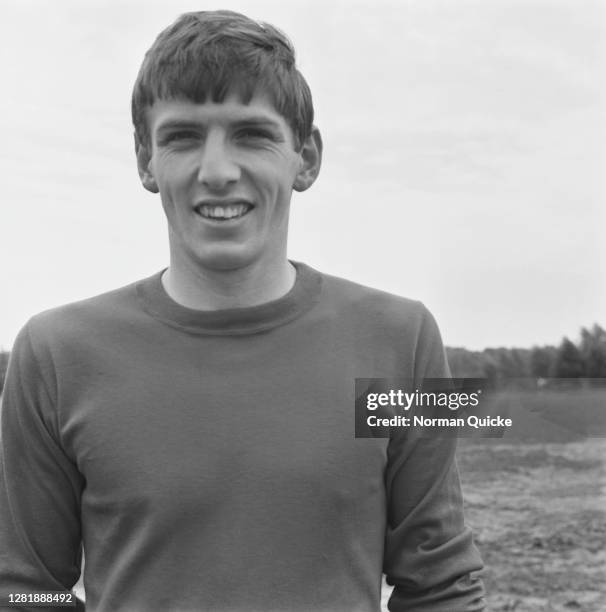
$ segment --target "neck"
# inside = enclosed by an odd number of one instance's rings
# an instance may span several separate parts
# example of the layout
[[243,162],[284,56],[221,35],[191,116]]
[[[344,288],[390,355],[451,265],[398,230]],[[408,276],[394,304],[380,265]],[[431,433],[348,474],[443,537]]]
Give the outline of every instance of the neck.
[[261,262],[255,262],[245,267],[232,270],[217,270],[174,265],[173,261],[162,277],[162,284],[167,294],[180,305],[196,310],[217,310],[255,306],[280,298],[290,291],[295,281],[296,271],[293,265],[285,258],[269,266]]

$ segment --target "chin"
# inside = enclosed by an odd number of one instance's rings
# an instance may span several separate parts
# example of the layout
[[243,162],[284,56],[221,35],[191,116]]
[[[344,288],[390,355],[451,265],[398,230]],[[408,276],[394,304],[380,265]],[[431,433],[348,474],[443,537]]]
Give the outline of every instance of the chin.
[[254,263],[258,258],[249,249],[243,248],[226,248],[224,249],[213,249],[213,252],[198,254],[197,260],[202,268],[218,271],[232,271],[244,268]]

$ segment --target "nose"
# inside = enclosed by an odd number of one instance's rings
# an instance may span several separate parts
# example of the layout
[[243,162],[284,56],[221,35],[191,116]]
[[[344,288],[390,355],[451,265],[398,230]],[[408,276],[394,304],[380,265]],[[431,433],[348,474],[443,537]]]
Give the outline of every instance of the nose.
[[198,180],[211,190],[215,191],[219,191],[223,190],[231,184],[236,183],[240,177],[240,168],[233,157],[233,153],[221,133],[208,133],[199,162]]

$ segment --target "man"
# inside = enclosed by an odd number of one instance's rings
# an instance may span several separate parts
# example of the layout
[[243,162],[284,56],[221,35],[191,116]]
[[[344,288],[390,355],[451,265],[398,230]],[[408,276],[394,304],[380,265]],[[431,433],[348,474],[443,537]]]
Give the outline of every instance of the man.
[[293,189],[303,192],[313,184],[320,170],[322,147],[307,83],[295,67],[293,47],[277,29],[228,11],[188,13],[163,32],[146,55],[134,89],[132,106],[138,167],[143,187],[160,196],[169,226],[170,265],[166,270],[121,289],[37,315],[22,330],[12,351],[3,404],[0,581],[3,606],[11,594],[70,590],[79,577],[82,545],[87,559],[84,578],[87,610],[338,611],[378,610],[382,571],[395,586],[389,606],[394,611],[482,611],[482,583],[471,574],[483,567],[463,519],[453,440],[397,436],[392,439],[354,439],[354,381],[356,377],[444,377],[449,373],[436,323],[423,305],[322,274],[286,257],[289,203]]

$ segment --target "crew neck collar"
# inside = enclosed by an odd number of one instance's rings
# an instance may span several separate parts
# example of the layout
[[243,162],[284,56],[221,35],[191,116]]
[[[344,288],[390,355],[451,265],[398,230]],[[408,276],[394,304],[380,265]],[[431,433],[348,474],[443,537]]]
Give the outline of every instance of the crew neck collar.
[[295,319],[312,307],[319,297],[322,281],[321,274],[303,263],[291,261],[296,270],[295,282],[289,292],[277,299],[261,304],[249,307],[214,310],[197,310],[186,307],[176,302],[166,293],[161,280],[163,270],[136,284],[136,292],[142,306],[147,313],[167,324],[194,333],[212,335],[238,335],[262,332],[287,323]]

